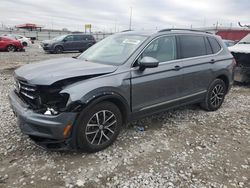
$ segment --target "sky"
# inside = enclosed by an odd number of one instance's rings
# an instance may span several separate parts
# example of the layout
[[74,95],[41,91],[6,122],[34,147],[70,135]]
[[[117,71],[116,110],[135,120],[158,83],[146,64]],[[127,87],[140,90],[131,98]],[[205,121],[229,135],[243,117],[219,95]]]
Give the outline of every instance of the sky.
[[244,24],[250,24],[250,0],[108,0],[23,0],[1,0],[0,5],[0,24],[12,27],[19,24],[28,23],[34,23],[42,26],[48,29],[59,29],[66,28],[72,31],[83,31],[85,24],[92,24],[92,31],[97,31],[112,32],[124,30],[129,28],[130,13],[132,8],[131,26],[135,30],[149,30],[175,27],[190,28],[196,28],[214,26],[218,24],[219,26],[236,27],[239,21]]

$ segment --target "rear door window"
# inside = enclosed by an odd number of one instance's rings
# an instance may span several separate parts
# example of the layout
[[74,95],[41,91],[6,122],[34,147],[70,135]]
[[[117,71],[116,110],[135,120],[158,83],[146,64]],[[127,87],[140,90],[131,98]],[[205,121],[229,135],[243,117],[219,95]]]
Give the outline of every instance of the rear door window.
[[84,40],[82,35],[74,35],[74,41],[80,41]]
[[216,39],[211,37],[208,37],[208,39],[213,51],[213,53],[217,53],[218,52],[221,50],[221,46],[220,45]]
[[193,57],[202,56],[207,54],[206,49],[205,41],[203,36],[185,35],[181,36],[179,36],[180,46],[180,58],[189,58]]

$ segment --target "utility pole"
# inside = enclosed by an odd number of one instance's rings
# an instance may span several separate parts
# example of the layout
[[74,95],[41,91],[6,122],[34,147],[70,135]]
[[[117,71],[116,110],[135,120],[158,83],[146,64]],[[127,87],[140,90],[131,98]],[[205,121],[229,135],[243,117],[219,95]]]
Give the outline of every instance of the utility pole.
[[116,33],[117,29],[117,19],[115,19],[114,31],[115,29],[114,33]]
[[130,7],[130,17],[129,26],[129,30],[133,29],[132,28],[131,26],[132,24],[132,7]]
[[216,30],[218,30],[218,26],[219,24],[217,20],[216,25]]

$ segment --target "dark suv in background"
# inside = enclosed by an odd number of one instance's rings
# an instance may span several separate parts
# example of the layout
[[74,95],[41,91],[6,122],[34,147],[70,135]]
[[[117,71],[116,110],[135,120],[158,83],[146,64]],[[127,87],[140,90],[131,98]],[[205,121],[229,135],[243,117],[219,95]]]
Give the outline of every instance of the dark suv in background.
[[59,36],[51,40],[46,40],[42,42],[41,41],[41,45],[44,50],[44,51],[52,53],[61,53],[65,51],[78,51],[82,52],[89,48],[91,46],[96,43],[95,39],[94,39],[93,35],[87,34],[72,34],[68,35],[65,35]]
[[112,144],[117,137],[122,126],[136,119],[172,108],[195,103],[200,104],[205,110],[214,111],[220,108],[228,91],[233,82],[234,59],[220,38],[212,34],[198,31],[188,30],[166,29],[156,32],[124,32],[113,35],[104,39],[93,46],[76,58],[66,58],[54,59],[26,65],[15,70],[16,89],[10,93],[10,102],[13,109],[18,118],[21,130],[38,144],[51,149],[61,149],[70,148],[93,152],[101,150]]

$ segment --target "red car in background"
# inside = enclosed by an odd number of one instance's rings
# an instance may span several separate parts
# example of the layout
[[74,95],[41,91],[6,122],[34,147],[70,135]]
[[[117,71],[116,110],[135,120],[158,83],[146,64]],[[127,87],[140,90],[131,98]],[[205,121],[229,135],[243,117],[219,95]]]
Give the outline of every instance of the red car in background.
[[6,37],[0,37],[0,50],[3,51],[13,52],[18,51],[24,51],[23,45],[22,45],[20,41],[16,40]]

